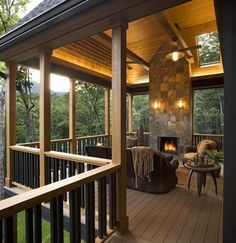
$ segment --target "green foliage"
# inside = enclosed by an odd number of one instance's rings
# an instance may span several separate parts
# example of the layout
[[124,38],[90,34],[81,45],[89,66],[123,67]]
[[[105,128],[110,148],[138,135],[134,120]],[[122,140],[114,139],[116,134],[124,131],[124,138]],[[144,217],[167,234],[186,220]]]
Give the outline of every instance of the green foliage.
[[144,131],[149,131],[149,95],[137,95],[133,97],[133,130],[136,131],[139,129],[141,124],[142,124]]
[[51,96],[51,131],[52,139],[56,139],[67,138],[69,137],[69,95],[68,93],[61,95],[59,95],[56,93]]
[[6,33],[13,25],[17,23],[20,18],[19,19],[19,14],[21,13],[25,10],[26,4],[30,2],[29,0],[0,0],[0,34]]
[[224,92],[223,88],[213,88],[211,89],[207,89],[195,90],[194,93],[194,129],[195,133],[206,134],[223,134],[224,114]]
[[200,44],[202,46],[200,50],[199,51],[199,58],[200,66],[208,65],[218,63],[220,62],[220,46],[217,32],[211,32],[209,33],[203,34],[198,36],[197,38],[198,40],[198,44]]
[[223,152],[220,152],[216,150],[206,150],[206,154],[207,153],[209,159],[213,160],[215,164],[219,164],[222,160],[223,162]]
[[76,109],[77,113],[77,136],[93,135],[100,134],[104,134],[104,89],[98,86],[83,82],[79,81],[77,85],[77,105]]

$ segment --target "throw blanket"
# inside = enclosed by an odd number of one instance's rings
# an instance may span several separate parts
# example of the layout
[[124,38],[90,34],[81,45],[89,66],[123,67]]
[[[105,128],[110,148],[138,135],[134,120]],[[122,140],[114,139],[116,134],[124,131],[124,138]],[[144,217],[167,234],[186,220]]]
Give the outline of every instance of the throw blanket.
[[139,177],[143,179],[148,179],[149,182],[151,180],[150,173],[154,170],[153,159],[154,152],[152,148],[148,147],[140,146],[135,147],[131,148],[132,156],[134,171],[136,178],[136,188],[137,186],[137,177]]

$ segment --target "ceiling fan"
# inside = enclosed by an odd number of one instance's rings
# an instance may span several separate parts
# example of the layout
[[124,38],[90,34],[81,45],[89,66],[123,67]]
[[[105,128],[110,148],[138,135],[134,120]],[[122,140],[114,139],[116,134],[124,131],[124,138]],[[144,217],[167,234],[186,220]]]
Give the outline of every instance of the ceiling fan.
[[174,48],[172,49],[175,49],[171,52],[166,54],[166,59],[173,60],[173,61],[177,61],[182,58],[185,57],[185,52],[189,50],[197,49],[201,48],[201,45],[196,45],[180,49],[178,49],[177,45],[177,41],[173,41]]

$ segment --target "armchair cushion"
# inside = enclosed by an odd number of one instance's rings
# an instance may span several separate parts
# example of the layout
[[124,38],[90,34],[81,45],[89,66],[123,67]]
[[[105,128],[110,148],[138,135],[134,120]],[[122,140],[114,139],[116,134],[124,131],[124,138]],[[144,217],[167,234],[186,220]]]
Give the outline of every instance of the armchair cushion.
[[204,155],[206,152],[206,150],[212,150],[217,149],[217,143],[215,141],[211,140],[203,140],[198,144],[197,148],[197,152],[202,155]]
[[184,155],[184,159],[189,160],[193,159],[194,156],[197,155],[197,152],[188,152],[190,153],[185,153]]

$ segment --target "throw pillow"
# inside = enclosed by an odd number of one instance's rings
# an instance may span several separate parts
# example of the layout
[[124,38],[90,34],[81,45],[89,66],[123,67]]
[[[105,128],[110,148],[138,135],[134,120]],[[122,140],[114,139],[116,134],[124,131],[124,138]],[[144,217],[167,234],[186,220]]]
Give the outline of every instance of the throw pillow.
[[198,149],[197,149],[199,154],[202,155],[204,155],[206,152],[206,150],[213,150],[217,148],[217,145],[215,141],[211,140],[202,140],[198,145]]

